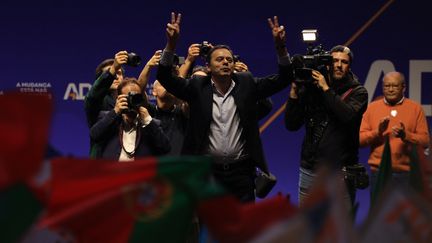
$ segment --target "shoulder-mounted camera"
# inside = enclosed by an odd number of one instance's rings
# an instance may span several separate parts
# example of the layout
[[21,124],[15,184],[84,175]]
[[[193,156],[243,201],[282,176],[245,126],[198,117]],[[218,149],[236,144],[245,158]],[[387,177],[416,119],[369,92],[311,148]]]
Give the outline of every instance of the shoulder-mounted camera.
[[314,46],[314,44],[317,39],[317,30],[303,30],[302,33],[303,41],[308,44],[307,53],[304,55],[295,54],[292,59],[292,63],[294,70],[295,82],[301,84],[313,83],[314,79],[312,77],[312,70],[316,70],[325,76],[329,72],[328,67],[332,67],[333,59],[329,52],[324,50],[322,44]]

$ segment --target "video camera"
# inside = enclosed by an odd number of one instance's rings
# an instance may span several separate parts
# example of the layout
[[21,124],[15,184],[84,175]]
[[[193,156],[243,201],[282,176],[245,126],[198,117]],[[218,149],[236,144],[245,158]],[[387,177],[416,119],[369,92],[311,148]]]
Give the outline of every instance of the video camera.
[[314,80],[312,77],[312,70],[317,70],[326,77],[328,72],[329,71],[327,67],[332,67],[333,59],[329,52],[324,50],[321,44],[314,46],[313,44],[317,39],[317,30],[302,30],[303,41],[308,44],[308,46],[306,55],[301,55],[297,54],[293,56],[292,60],[292,64],[294,69],[295,82],[301,84],[306,84],[314,82]]

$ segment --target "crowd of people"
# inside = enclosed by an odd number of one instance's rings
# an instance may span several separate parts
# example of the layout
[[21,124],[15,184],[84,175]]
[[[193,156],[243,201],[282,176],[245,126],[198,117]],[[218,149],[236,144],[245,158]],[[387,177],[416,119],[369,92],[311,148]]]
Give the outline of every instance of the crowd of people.
[[[276,16],[267,21],[274,41],[277,58],[278,73],[256,78],[228,45],[191,44],[184,62],[179,61],[176,50],[181,28],[181,15],[173,13],[166,29],[167,42],[164,49],[156,51],[146,64],[138,78],[124,77],[123,67],[128,61],[128,52],[122,51],[115,54],[114,58],[103,61],[96,69],[96,79],[85,100],[85,109],[90,130],[91,158],[103,158],[129,162],[139,156],[180,155],[207,155],[213,158],[212,172],[215,179],[242,202],[255,202],[257,169],[266,175],[270,174],[260,138],[258,121],[270,113],[272,106],[271,96],[290,86],[285,113],[285,125],[288,131],[296,131],[304,127],[305,131],[299,164],[299,205],[306,199],[320,167],[341,171],[341,180],[346,184],[345,197],[348,206],[354,206],[356,191],[359,187],[356,182],[342,172],[349,173],[352,168],[365,168],[359,161],[359,146],[370,146],[370,155],[368,162],[371,172],[370,188],[374,189],[384,146],[388,139],[390,145],[393,177],[397,183],[409,184],[410,156],[414,144],[422,152],[430,146],[430,138],[426,118],[421,105],[405,97],[405,78],[401,72],[388,72],[382,80],[383,97],[368,104],[368,93],[351,69],[354,59],[353,51],[348,46],[336,45],[329,52],[332,62],[323,67],[311,68],[310,80],[299,79],[296,74],[300,68],[288,54],[285,29]],[[155,104],[149,102],[145,90],[149,83],[150,72],[155,69],[157,73],[151,93],[155,98]],[[205,66],[196,65],[198,59],[205,61]]]

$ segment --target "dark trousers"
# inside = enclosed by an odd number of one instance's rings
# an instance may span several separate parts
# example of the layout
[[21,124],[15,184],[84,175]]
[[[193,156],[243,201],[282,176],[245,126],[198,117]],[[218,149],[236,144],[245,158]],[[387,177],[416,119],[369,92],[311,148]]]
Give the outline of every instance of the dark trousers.
[[213,175],[218,182],[230,193],[234,195],[242,202],[251,202],[255,201],[255,182],[256,172],[254,167],[252,161],[248,160],[242,160],[244,161],[222,164],[213,164],[212,169]]

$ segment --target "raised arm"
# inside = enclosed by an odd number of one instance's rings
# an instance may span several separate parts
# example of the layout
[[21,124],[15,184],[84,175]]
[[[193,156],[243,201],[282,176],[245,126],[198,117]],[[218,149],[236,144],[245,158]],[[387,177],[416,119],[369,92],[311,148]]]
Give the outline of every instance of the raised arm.
[[180,13],[176,15],[173,11],[171,14],[171,19],[170,23],[167,24],[166,33],[167,39],[167,43],[165,48],[165,52],[166,51],[174,53],[180,33],[181,14]]
[[276,50],[279,58],[283,57],[288,56],[288,52],[286,46],[286,35],[285,30],[283,25],[279,25],[278,17],[274,15],[273,19],[269,18],[268,19],[268,23],[272,31],[272,33],[275,45]]
[[293,74],[290,60],[288,52],[285,44],[286,40],[285,30],[283,26],[279,24],[278,17],[274,15],[273,19],[269,18],[268,23],[271,30],[277,53],[279,66],[279,70],[277,75],[270,75],[266,77],[262,78],[256,78],[257,89],[258,93],[258,99],[266,98],[274,94],[288,86],[293,79]]
[[144,90],[146,87],[148,83],[150,75],[151,69],[152,69],[157,66],[161,58],[162,50],[157,50],[151,58],[150,58],[145,66],[141,72],[138,79],[138,83],[140,84],[142,90]]
[[188,49],[188,54],[184,64],[179,68],[179,76],[185,78],[187,77],[188,72],[192,69],[194,64],[197,57],[199,57],[200,47],[199,49],[200,44],[192,44]]
[[167,43],[161,57],[160,65],[158,66],[157,79],[164,87],[169,92],[178,98],[183,100],[188,101],[188,97],[189,93],[188,88],[188,80],[177,76],[174,76],[172,72],[172,68],[174,56],[174,53],[179,35],[180,29],[181,14],[176,15],[175,13],[171,13],[171,21],[167,25],[166,31]]
[[85,98],[85,110],[89,127],[93,126],[97,119],[99,112],[102,110],[104,97],[109,94],[111,85],[113,84],[113,81],[117,79],[116,74],[127,61],[127,51],[121,51],[116,53],[114,58],[114,62],[109,69],[103,72],[96,80],[87,94]]

